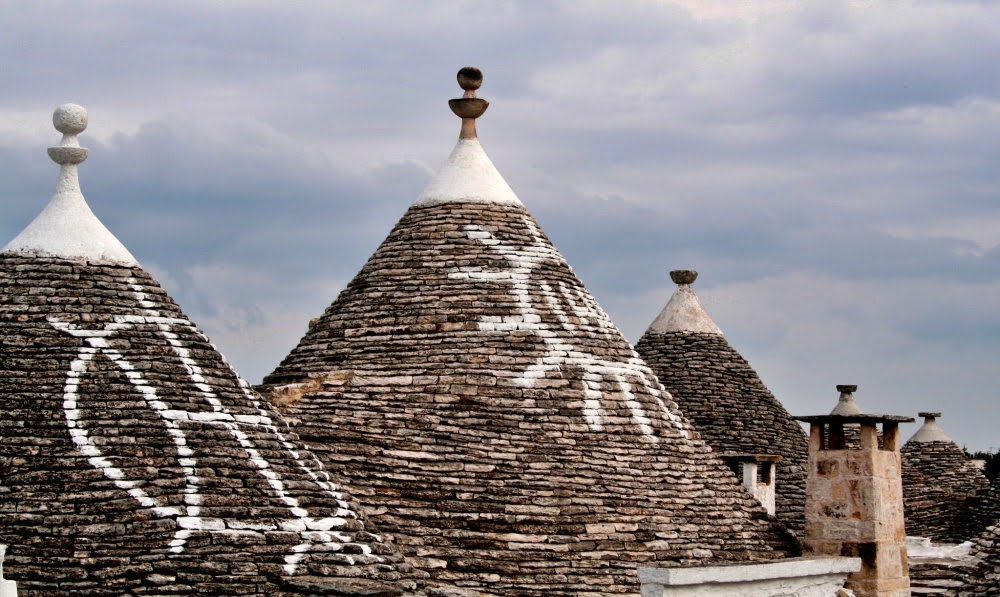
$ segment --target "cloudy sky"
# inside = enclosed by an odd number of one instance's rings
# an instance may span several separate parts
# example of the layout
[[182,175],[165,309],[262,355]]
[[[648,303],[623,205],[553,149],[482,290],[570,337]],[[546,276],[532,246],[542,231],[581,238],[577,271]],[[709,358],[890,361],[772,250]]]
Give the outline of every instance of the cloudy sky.
[[976,450],[1000,446],[997,408],[1000,379],[1000,56],[1000,3],[985,1],[890,2],[681,0],[629,2],[330,2],[198,1],[69,3],[0,1],[0,236],[5,244],[36,215],[52,193],[57,171],[43,150],[59,141],[50,121],[53,107],[71,101],[88,107],[91,125],[82,140],[92,151],[80,177],[94,211],[207,332],[246,378],[255,383],[272,369],[371,254],[450,152],[460,125],[445,103],[459,94],[454,71],[467,64],[482,67],[491,108],[479,123],[480,136],[497,167],[629,339],[635,342],[673,292],[667,271],[687,267],[702,272],[695,287],[712,316],[793,414],[826,413],[836,401],[836,383],[858,383],[858,401],[867,411],[914,415],[921,410],[943,410],[942,426],[960,443]]

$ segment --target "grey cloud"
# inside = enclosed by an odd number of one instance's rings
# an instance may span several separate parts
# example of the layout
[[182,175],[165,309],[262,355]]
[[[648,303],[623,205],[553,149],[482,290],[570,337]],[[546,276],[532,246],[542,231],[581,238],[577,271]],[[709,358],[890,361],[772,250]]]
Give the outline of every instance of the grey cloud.
[[[996,158],[1000,153],[1000,93],[989,61],[997,52],[998,7],[989,3],[915,3],[910,10],[880,4],[869,13],[853,13],[837,3],[810,3],[790,12],[766,14],[755,22],[694,19],[671,4],[509,3],[484,8],[480,3],[306,4],[184,2],[59,5],[63,19],[50,19],[54,4],[37,2],[0,7],[0,51],[10,58],[0,73],[0,234],[9,239],[37,213],[55,186],[56,167],[2,118],[5,111],[38,110],[72,98],[91,108],[91,157],[81,170],[83,189],[97,214],[155,274],[251,380],[265,373],[361,266],[449,152],[458,128],[444,101],[458,94],[453,71],[468,62],[487,72],[482,94],[494,104],[479,126],[485,145],[502,173],[622,329],[635,340],[670,295],[666,271],[681,266],[702,270],[698,288],[722,327],[796,412],[826,411],[839,376],[855,376],[897,409],[935,400],[959,376],[971,411],[981,406],[998,379],[982,353],[996,350],[997,309],[984,293],[1000,278],[1000,247],[977,246],[955,224],[948,234],[923,235],[924,225],[1000,217]],[[956,415],[947,429],[984,447],[995,440]],[[827,346],[841,340],[866,345],[862,352]],[[112,136],[107,130],[120,122],[142,125]],[[830,292],[839,298],[829,309],[820,299]],[[893,307],[872,314],[874,299]],[[849,296],[859,282],[870,296]],[[898,227],[913,231],[904,239],[890,232]]]

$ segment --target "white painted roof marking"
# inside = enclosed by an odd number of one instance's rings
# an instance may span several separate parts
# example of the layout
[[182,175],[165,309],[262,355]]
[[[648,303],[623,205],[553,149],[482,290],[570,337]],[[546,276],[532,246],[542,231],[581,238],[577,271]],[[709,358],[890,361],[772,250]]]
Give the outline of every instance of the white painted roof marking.
[[433,178],[414,203],[416,205],[425,205],[452,202],[475,202],[514,205],[523,205],[495,167],[483,149],[478,139],[472,139],[460,139],[445,164]]

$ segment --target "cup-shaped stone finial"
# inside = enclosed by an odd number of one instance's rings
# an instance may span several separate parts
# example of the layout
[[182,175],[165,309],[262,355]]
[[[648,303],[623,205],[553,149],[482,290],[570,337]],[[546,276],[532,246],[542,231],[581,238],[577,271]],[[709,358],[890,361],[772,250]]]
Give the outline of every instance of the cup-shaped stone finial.
[[698,272],[693,270],[674,270],[670,272],[670,277],[673,282],[679,285],[689,285],[694,283],[698,276]]
[[840,393],[852,393],[857,391],[858,385],[837,385],[836,388]]
[[472,67],[464,67],[458,71],[457,78],[459,85],[464,91],[463,97],[449,100],[449,106],[452,111],[463,120],[460,135],[460,139],[472,139],[477,138],[475,119],[479,118],[485,112],[489,105],[487,100],[476,97],[476,90],[481,86],[483,78],[482,72],[478,68]]

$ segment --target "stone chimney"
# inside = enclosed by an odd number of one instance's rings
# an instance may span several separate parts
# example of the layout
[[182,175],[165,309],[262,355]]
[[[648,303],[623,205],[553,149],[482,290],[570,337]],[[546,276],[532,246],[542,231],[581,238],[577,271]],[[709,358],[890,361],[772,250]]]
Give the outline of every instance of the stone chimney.
[[5,580],[3,576],[3,563],[7,546],[0,543],[0,597],[17,597],[17,589],[15,581]]
[[[831,414],[795,418],[810,424],[808,476],[806,490],[806,522],[804,543],[807,551],[815,555],[861,557],[862,569],[848,576],[846,587],[860,597],[901,597],[910,596],[904,520],[898,423],[914,421],[912,417],[864,414],[854,400],[855,385],[839,385],[840,401]],[[845,424],[859,428],[859,446],[845,441]],[[882,425],[880,442],[878,425]]]
[[742,482],[744,486],[761,504],[770,515],[774,516],[776,511],[776,463],[781,461],[781,455],[737,453],[722,453],[721,457]]

